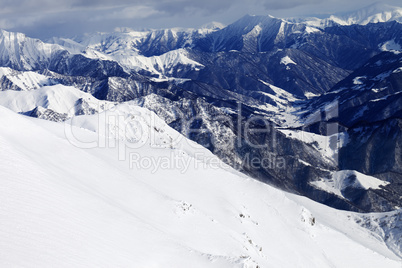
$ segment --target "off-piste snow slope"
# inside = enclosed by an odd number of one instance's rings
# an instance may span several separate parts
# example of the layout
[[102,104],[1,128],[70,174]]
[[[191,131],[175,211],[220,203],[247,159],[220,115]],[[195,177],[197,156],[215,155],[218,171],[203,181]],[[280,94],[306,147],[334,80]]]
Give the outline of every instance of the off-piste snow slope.
[[[0,267],[271,267],[401,267],[400,258],[394,252],[400,250],[395,230],[374,233],[380,229],[381,218],[388,218],[387,225],[401,217],[399,212],[364,214],[335,210],[305,198],[284,192],[245,176],[224,165],[207,150],[186,139],[145,108],[138,107],[129,102],[115,106],[100,114],[77,116],[63,124],[23,116],[0,106]],[[356,222],[365,222],[372,228],[363,228]]]

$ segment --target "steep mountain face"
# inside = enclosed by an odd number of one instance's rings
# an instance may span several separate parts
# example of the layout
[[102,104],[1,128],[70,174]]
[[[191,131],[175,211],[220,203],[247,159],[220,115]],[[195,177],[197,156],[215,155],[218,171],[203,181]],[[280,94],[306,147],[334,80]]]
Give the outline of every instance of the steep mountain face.
[[80,54],[71,54],[65,49],[58,45],[50,44],[45,43],[37,39],[28,38],[24,34],[18,33],[10,33],[2,30],[0,34],[0,63],[2,67],[9,67],[15,70],[24,71],[38,71],[49,70],[61,74],[72,76],[85,76],[98,78],[98,79],[110,76],[128,76],[120,65],[115,62],[109,61],[105,61],[101,59],[91,59]]
[[[402,25],[391,18],[375,24],[342,26],[338,24],[314,25],[307,20],[298,22],[265,16],[246,16],[224,28],[193,30],[178,29],[137,32],[131,31],[106,34],[95,34],[73,39],[52,38],[49,44],[17,34],[3,32],[1,46],[4,56],[0,57],[1,73],[0,83],[4,105],[20,113],[56,121],[63,121],[75,115],[96,113],[103,111],[91,105],[92,101],[79,95],[72,87],[107,102],[124,102],[132,100],[137,104],[152,110],[178,131],[207,148],[227,163],[259,180],[307,197],[336,208],[363,212],[392,210],[401,206],[400,171],[400,147],[401,87],[400,79],[402,36]],[[57,91],[68,98],[68,103],[73,109],[53,104],[52,94]],[[388,138],[379,148],[375,143],[384,132]],[[376,182],[364,188],[361,179]],[[28,105],[17,105],[13,100],[27,100]],[[365,138],[361,139],[359,130],[364,131]],[[333,181],[343,182],[334,186]],[[20,91],[12,94],[7,90]],[[374,157],[381,153],[383,158]]]
[[184,77],[190,77],[194,80],[211,85],[247,96],[251,94],[257,95],[261,92],[269,92],[269,89],[264,82],[283,88],[298,98],[303,98],[307,95],[321,94],[330,89],[339,80],[348,75],[348,71],[336,67],[318,58],[298,50],[290,48],[267,53],[260,53],[256,54],[247,52],[243,53],[232,51],[226,53],[198,52],[200,51],[193,52],[194,58],[206,67],[197,72]]
[[[398,200],[401,196],[402,174],[401,152],[402,138],[402,123],[400,118],[392,118],[375,123],[356,126],[347,131],[349,139],[348,144],[342,148],[339,153],[339,157],[340,161],[339,165],[340,169],[351,170],[355,170],[375,177],[387,182],[387,185],[376,190],[356,192],[351,193],[352,200],[358,200],[366,208],[373,211],[387,203],[390,210],[392,206],[400,206]],[[371,202],[371,196],[377,195],[375,202]],[[390,200],[390,202],[385,201]]]
[[[329,135],[327,125],[336,122],[346,135],[347,141],[339,151],[339,170],[355,170],[365,174],[373,176],[388,183],[382,187],[366,191],[362,189],[349,191],[349,199],[359,203],[367,210],[376,210],[381,207],[391,209],[392,206],[399,206],[401,178],[401,126],[400,122],[402,105],[401,86],[402,77],[400,72],[402,67],[401,53],[397,51],[381,52],[336,85],[328,92],[310,101],[305,110],[310,111],[304,116],[312,118],[318,113],[328,110],[328,107],[336,107],[336,119],[323,117],[321,121],[304,128],[321,134]],[[354,176],[349,176],[348,179],[354,180]],[[390,200],[389,204],[385,199]]]
[[23,33],[13,33],[2,30],[0,32],[0,56],[1,66],[10,67],[16,70],[36,70],[45,68],[51,64],[51,60],[64,52],[63,48],[57,45],[43,43],[43,42],[37,39],[28,38]]
[[366,63],[340,82],[329,91],[318,98],[313,99],[307,110],[314,111],[322,109],[326,106],[337,104],[339,109],[339,123],[349,128],[360,123],[371,123],[381,121],[390,118],[396,118],[400,117],[400,110],[402,98],[401,94],[402,80],[402,53],[396,52],[384,52],[372,58]]

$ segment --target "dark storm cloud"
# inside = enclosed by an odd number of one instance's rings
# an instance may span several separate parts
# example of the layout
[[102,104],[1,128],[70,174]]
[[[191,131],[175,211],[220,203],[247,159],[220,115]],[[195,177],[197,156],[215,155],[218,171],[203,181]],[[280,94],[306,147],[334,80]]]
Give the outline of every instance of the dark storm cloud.
[[[202,1],[196,0],[112,0],[0,0],[0,28],[23,32],[39,37],[49,37],[53,35],[70,35],[74,33],[79,34],[85,31],[112,31],[115,27],[150,28],[183,27],[198,27],[203,24],[212,21],[218,21],[228,24],[247,14],[265,15],[269,14],[280,17],[285,17],[310,14],[327,13],[350,10],[366,6],[374,2],[375,0],[288,0],[207,0]],[[381,2],[398,5],[398,0],[384,0]]]

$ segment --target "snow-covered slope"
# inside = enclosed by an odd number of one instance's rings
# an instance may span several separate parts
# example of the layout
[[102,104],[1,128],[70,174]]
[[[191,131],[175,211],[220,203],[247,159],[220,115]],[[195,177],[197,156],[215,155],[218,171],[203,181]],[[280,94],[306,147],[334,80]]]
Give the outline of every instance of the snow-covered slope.
[[43,86],[54,84],[54,82],[48,77],[39,73],[31,71],[17,71],[7,67],[0,67],[0,86],[3,91],[6,88],[18,91],[21,90],[26,91],[38,89]]
[[390,183],[383,181],[376,178],[351,170],[344,170],[340,171],[334,172],[332,178],[328,180],[324,180],[312,182],[312,184],[329,192],[331,192],[341,197],[344,197],[342,193],[344,191],[351,188],[370,189],[379,189],[381,185],[382,187]]
[[193,60],[189,59],[187,51],[184,49],[179,49],[167,52],[159,56],[146,57],[141,55],[134,55],[130,57],[127,57],[127,54],[120,52],[112,56],[113,60],[115,60],[125,67],[129,69],[133,69],[137,71],[144,70],[156,74],[161,78],[168,76],[171,76],[175,68],[179,68],[182,66],[187,66],[193,69],[198,70],[204,67],[203,65]]
[[55,85],[51,86],[43,86],[36,90],[26,91],[16,91],[8,90],[0,92],[0,105],[8,108],[18,113],[22,113],[26,114],[35,111],[42,114],[52,110],[52,114],[55,113],[60,115],[59,119],[64,120],[74,115],[87,114],[91,114],[103,111],[107,107],[113,106],[113,103],[105,101],[101,102],[88,93],[85,93],[75,88],[61,85]]
[[[78,117],[71,121],[74,126],[27,118],[0,106],[0,237],[0,267],[56,267],[247,267],[401,267],[398,258],[386,248],[380,237],[361,227],[351,219],[360,218],[359,214],[337,211],[303,198],[288,194],[246,177],[226,167],[220,168],[221,162],[206,150],[185,139],[172,146],[165,147],[153,146],[152,137],[167,137],[176,133],[148,110],[127,104],[115,107],[105,115]],[[109,122],[118,122],[119,118],[125,123],[119,129],[126,133],[139,135],[146,141],[138,147],[136,141],[108,136],[97,128]],[[372,214],[376,219],[384,214]]]

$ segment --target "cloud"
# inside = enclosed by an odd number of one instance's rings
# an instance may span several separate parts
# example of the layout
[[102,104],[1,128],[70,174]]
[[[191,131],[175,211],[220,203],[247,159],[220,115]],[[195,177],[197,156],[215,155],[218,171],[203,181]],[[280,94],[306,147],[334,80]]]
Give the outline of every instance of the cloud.
[[2,29],[6,29],[15,27],[15,23],[14,25],[10,20],[4,19],[0,19],[0,28]]
[[[237,0],[206,0],[202,1],[182,0],[177,0],[175,1],[164,1],[158,2],[154,7],[160,10],[164,11],[170,14],[178,14],[184,11],[195,11],[200,13],[211,12],[215,12],[213,13],[219,12],[225,9],[229,9],[231,6],[236,5]],[[243,0],[246,2],[248,0]]]
[[115,0],[113,1],[107,0],[28,0],[0,0],[0,14],[14,14],[29,13],[31,14],[38,13],[61,12],[82,11],[88,10],[93,11],[120,8],[131,9],[147,7],[151,9],[169,13],[177,13],[185,9],[197,9],[213,11],[214,10],[218,11],[224,8],[228,8],[235,1],[227,0],[206,0],[202,1],[186,0],[150,0],[146,1],[140,0]]
[[163,13],[149,6],[143,6],[139,5],[141,6],[133,6],[121,8],[118,9],[95,17],[90,19],[91,21],[108,20],[108,19],[113,20],[137,19],[142,19],[147,18],[153,15],[159,15]]
[[268,10],[273,10],[288,9],[292,9],[296,7],[308,5],[321,3],[325,1],[323,0],[300,0],[280,1],[276,1],[272,0],[274,1],[264,1],[264,7]]
[[[279,0],[206,0],[202,1],[194,0],[104,0],[0,0],[0,27],[10,30],[24,32],[31,36],[39,37],[64,36],[74,34],[80,34],[86,31],[111,31],[117,27],[144,28],[189,27],[197,27],[211,21],[217,21],[229,24],[247,14],[262,15],[269,14],[280,17],[287,17],[301,15],[307,15],[323,13],[332,13],[340,11],[351,10],[368,5],[377,0]],[[381,2],[398,5],[400,0],[383,0]]]

